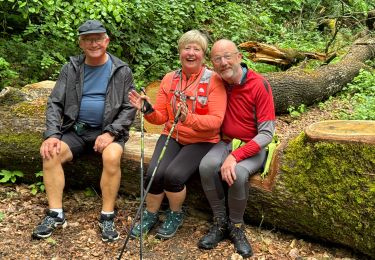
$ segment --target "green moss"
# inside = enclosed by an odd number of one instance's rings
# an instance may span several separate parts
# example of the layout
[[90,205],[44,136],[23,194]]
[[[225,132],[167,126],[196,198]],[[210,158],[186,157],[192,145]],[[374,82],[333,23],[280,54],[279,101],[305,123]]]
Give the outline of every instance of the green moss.
[[7,146],[8,147],[13,147],[13,149],[22,148],[20,149],[34,150],[39,151],[40,146],[42,142],[42,135],[39,133],[34,132],[24,133],[18,133],[14,132],[16,133],[0,133],[0,142],[3,146],[3,147]]
[[11,107],[11,111],[18,117],[29,117],[31,116],[36,117],[40,117],[44,115],[46,107],[45,101],[41,102],[38,102],[38,100],[36,100],[32,103],[28,102],[22,102],[15,105]]
[[[306,202],[311,209],[313,215],[316,219],[315,225],[323,237],[333,238],[337,241],[342,241],[347,245],[353,244],[355,248],[359,248],[367,252],[375,252],[375,146],[363,144],[349,144],[330,142],[308,142],[305,134],[301,134],[289,144],[284,154],[282,170],[285,187],[293,194],[298,194],[298,201]],[[303,216],[296,215],[296,221],[304,222]]]
[[17,133],[16,131],[7,133],[0,132],[0,169],[16,170],[20,170],[25,174],[21,181],[31,183],[36,182],[35,173],[41,170],[42,164],[41,158],[39,152],[40,146],[42,142],[42,137],[41,133],[36,132],[22,133]]
[[8,93],[5,97],[1,97],[0,100],[0,105],[4,105],[5,106],[15,104],[20,102],[24,100],[24,95],[22,92],[15,88],[9,88],[9,92]]

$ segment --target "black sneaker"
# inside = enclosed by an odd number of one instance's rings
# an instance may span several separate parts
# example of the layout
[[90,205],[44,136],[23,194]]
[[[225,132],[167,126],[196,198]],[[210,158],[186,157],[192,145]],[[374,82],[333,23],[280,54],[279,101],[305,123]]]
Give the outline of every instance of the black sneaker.
[[184,215],[183,211],[179,211],[179,212],[168,210],[166,219],[162,225],[159,228],[157,232],[156,237],[163,239],[167,239],[173,237],[177,231],[179,227],[183,224],[184,216]]
[[46,215],[44,219],[41,222],[34,230],[31,237],[40,239],[41,238],[47,238],[51,235],[55,228],[60,226],[64,229],[67,225],[67,222],[65,218],[64,213],[62,218],[56,217],[58,216],[58,212],[51,211],[49,210]]
[[115,214],[101,214],[99,222],[99,227],[101,228],[102,236],[102,241],[107,242],[112,242],[118,239],[119,237],[119,235],[115,228],[114,222]]
[[244,227],[242,223],[235,224],[230,221],[229,222],[228,226],[229,232],[229,237],[233,244],[238,254],[239,254],[244,258],[246,258],[252,256],[253,254],[251,246],[246,237],[244,231]]
[[198,247],[202,249],[211,249],[217,246],[219,242],[223,240],[227,235],[228,228],[227,223],[227,219],[225,218],[214,218],[214,222],[212,226],[210,228],[207,234],[203,237],[202,237],[198,243]]

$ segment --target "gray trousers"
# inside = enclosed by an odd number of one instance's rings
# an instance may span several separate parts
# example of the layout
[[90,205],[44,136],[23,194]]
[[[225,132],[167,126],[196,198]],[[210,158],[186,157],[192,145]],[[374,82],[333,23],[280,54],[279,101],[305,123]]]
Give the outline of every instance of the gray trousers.
[[[227,210],[225,200],[225,190],[226,182],[222,181],[221,176],[220,169],[224,161],[231,152],[231,143],[228,144],[220,140],[203,158],[199,167],[201,181],[203,189],[213,211],[214,217],[227,217]],[[243,223],[243,217],[247,203],[249,192],[249,177],[261,168],[266,158],[266,152],[263,148],[258,154],[241,161],[235,166],[236,179],[232,185],[228,189],[228,207],[229,219],[234,223]]]

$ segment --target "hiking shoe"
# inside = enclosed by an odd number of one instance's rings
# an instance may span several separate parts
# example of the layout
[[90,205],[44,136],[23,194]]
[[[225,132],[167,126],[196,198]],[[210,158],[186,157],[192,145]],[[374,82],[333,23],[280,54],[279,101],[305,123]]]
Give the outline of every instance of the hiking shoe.
[[198,247],[202,249],[211,249],[217,246],[219,242],[223,240],[227,235],[228,228],[227,223],[227,219],[225,218],[214,218],[214,222],[213,224],[206,235],[202,237],[198,243]]
[[[146,210],[144,210],[142,218],[142,234],[146,234],[157,224],[159,220],[159,216],[158,212],[154,213],[152,213]],[[135,225],[131,231],[131,235],[129,235],[133,238],[136,238],[140,236],[141,232],[141,227],[140,222],[136,225]]]
[[234,224],[229,221],[228,227],[229,231],[229,237],[233,244],[238,254],[239,254],[244,258],[246,258],[252,256],[253,254],[251,246],[246,237],[244,231],[244,227],[242,223]]
[[58,218],[58,212],[53,211],[49,210],[44,218],[37,227],[33,230],[32,237],[35,238],[48,238],[52,233],[56,227],[60,226],[64,229],[67,225],[67,222],[65,218],[64,213],[62,218]]
[[101,214],[100,216],[99,225],[100,229],[101,227],[102,237],[102,241],[107,242],[112,242],[118,239],[119,237],[119,235],[115,228],[114,222],[115,214]]
[[174,236],[178,229],[183,223],[184,218],[184,214],[183,211],[178,212],[174,211],[168,210],[166,219],[162,225],[158,230],[156,236],[156,237],[164,239],[166,239],[170,238]]

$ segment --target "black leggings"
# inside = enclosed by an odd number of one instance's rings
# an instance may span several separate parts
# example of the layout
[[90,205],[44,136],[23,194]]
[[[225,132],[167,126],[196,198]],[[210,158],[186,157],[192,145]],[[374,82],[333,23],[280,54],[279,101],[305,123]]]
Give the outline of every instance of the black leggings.
[[[205,142],[185,145],[178,143],[175,139],[171,138],[156,172],[149,192],[152,194],[160,194],[164,192],[164,190],[170,192],[179,192],[183,190],[187,181],[194,173],[198,171],[199,165],[201,160],[207,153],[214,144]],[[145,177],[145,188],[146,188],[150,180],[160,154],[165,144],[167,136],[161,135],[158,140],[151,160]]]

